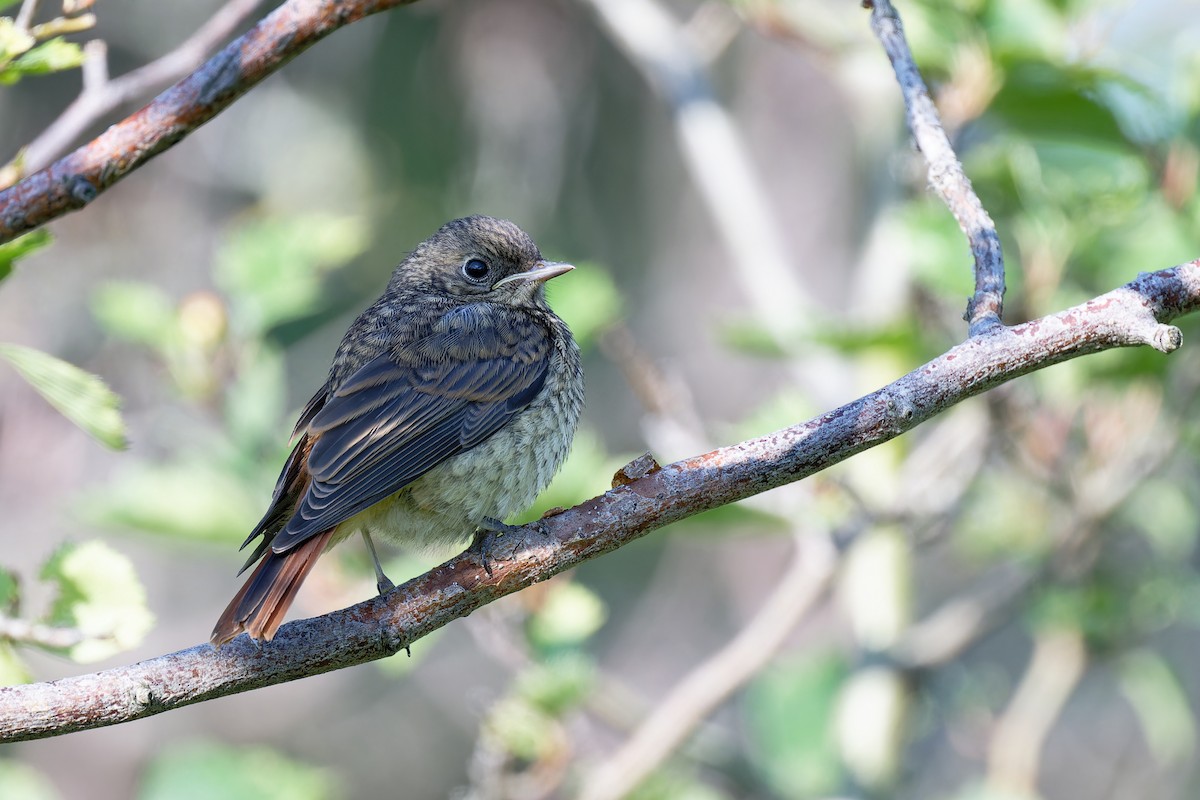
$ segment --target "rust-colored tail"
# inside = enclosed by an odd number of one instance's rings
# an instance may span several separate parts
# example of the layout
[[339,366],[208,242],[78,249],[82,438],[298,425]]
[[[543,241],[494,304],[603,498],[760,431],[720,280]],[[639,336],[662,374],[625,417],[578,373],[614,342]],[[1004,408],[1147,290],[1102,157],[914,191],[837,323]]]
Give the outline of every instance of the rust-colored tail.
[[304,541],[285,553],[277,554],[268,549],[241,590],[235,595],[217,622],[210,638],[211,643],[218,648],[244,631],[259,641],[270,641],[279,627],[298,590],[334,533],[332,529]]

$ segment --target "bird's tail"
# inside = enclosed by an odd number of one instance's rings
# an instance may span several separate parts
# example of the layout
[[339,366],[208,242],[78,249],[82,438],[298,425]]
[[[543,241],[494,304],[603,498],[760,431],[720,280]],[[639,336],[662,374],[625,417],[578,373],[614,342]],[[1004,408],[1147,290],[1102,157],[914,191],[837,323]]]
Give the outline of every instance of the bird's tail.
[[276,553],[268,549],[240,591],[234,596],[214,627],[210,640],[217,649],[244,631],[259,641],[270,641],[275,634],[301,585],[328,544],[335,528],[302,542],[284,553]]

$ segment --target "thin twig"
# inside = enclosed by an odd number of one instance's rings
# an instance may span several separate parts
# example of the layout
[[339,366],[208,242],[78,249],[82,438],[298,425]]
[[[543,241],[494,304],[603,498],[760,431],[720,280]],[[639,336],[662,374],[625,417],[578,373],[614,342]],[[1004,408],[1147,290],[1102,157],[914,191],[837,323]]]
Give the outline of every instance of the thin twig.
[[81,643],[86,638],[82,631],[75,628],[54,627],[9,617],[0,616],[0,639],[21,643],[56,649],[65,649]]
[[618,800],[633,790],[685,742],[688,736],[730,696],[763,668],[778,651],[790,633],[824,595],[836,570],[835,548],[827,536],[795,536],[795,551],[786,573],[750,622],[727,644],[695,669],[665,697],[625,743],[586,778],[579,800]]
[[1180,331],[1165,322],[1200,309],[1200,259],[1174,268],[1143,275],[1127,285],[1065,311],[968,340],[881,389],[808,422],[674,463],[537,524],[536,544],[523,545],[516,536],[500,541],[490,576],[471,553],[459,556],[383,596],[321,617],[284,625],[274,641],[258,649],[244,636],[217,652],[205,645],[99,673],[55,681],[0,689],[0,741],[34,739],[125,722],[190,704],[370,661],[391,655],[434,630],[490,602],[619,547],[667,524],[801,479],[899,435],[964,400],[1017,377],[1072,358],[1116,347],[1147,345],[1168,353],[1181,345]]
[[944,131],[936,108],[916,66],[904,36],[900,18],[889,0],[867,0],[866,4],[873,7],[871,23],[892,64],[903,93],[910,128],[918,146],[929,163],[929,183],[948,207],[966,236],[975,262],[975,292],[968,304],[964,319],[969,323],[969,335],[978,335],[1000,325],[1005,287],[1004,264],[1000,241],[995,225],[974,191]]
[[14,21],[14,26],[19,30],[24,31],[28,31],[36,14],[40,0],[24,0],[20,9]]
[[988,757],[988,783],[990,789],[1017,797],[1033,797],[1037,795],[1037,781],[1041,752],[1054,721],[1059,717],[1067,701],[1082,677],[1087,664],[1087,653],[1083,638],[1078,630],[1044,631],[1036,636],[1029,664],[1006,710],[997,722]]
[[684,161],[721,235],[736,276],[773,337],[788,351],[794,349],[801,323],[812,303],[796,274],[774,214],[750,162],[747,149],[733,121],[714,96],[702,60],[682,26],[656,0],[587,0],[609,34],[667,105],[672,114]]
[[[0,193],[0,245],[73,210],[80,210],[130,172],[177,143],[296,56],[337,29],[366,17],[416,0],[288,0],[181,81],[159,95],[149,105],[107,129],[102,135]],[[175,60],[158,67],[167,75],[180,68]],[[234,0],[239,8],[250,0]]]
[[[89,43],[86,54],[83,92],[25,149],[25,169],[32,172],[43,168],[64,151],[89,127],[120,106],[144,95],[155,88],[177,81],[195,69],[214,48],[229,37],[249,16],[263,0],[230,0],[187,40],[165,55],[116,79],[108,80],[106,50],[94,47]],[[105,80],[96,80],[102,74]]]

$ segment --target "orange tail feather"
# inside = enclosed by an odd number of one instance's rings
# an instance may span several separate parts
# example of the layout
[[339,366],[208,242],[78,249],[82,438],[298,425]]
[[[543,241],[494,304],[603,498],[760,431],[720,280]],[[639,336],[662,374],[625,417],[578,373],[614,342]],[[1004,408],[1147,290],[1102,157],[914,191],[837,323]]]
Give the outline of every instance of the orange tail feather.
[[210,638],[211,643],[218,648],[245,630],[252,638],[262,641],[272,640],[301,585],[328,544],[335,530],[331,529],[301,543],[285,553],[277,554],[268,549],[250,577],[231,601],[217,622]]

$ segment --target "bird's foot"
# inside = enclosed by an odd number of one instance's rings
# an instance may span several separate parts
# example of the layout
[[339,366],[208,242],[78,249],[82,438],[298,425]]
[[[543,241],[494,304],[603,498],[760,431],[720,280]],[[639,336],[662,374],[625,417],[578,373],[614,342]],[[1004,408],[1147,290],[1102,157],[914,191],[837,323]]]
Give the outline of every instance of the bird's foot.
[[[485,518],[482,525],[476,532],[467,552],[475,556],[489,576],[493,574],[491,564],[493,560],[505,561],[512,560],[516,553],[523,548],[544,542],[550,535],[539,520],[524,526],[512,526],[491,518]],[[535,537],[540,538],[542,542],[534,541]]]
[[362,535],[370,554],[373,563],[377,578],[377,589],[380,596],[386,595],[394,589],[395,585],[384,573],[370,534],[366,530],[362,530]]

